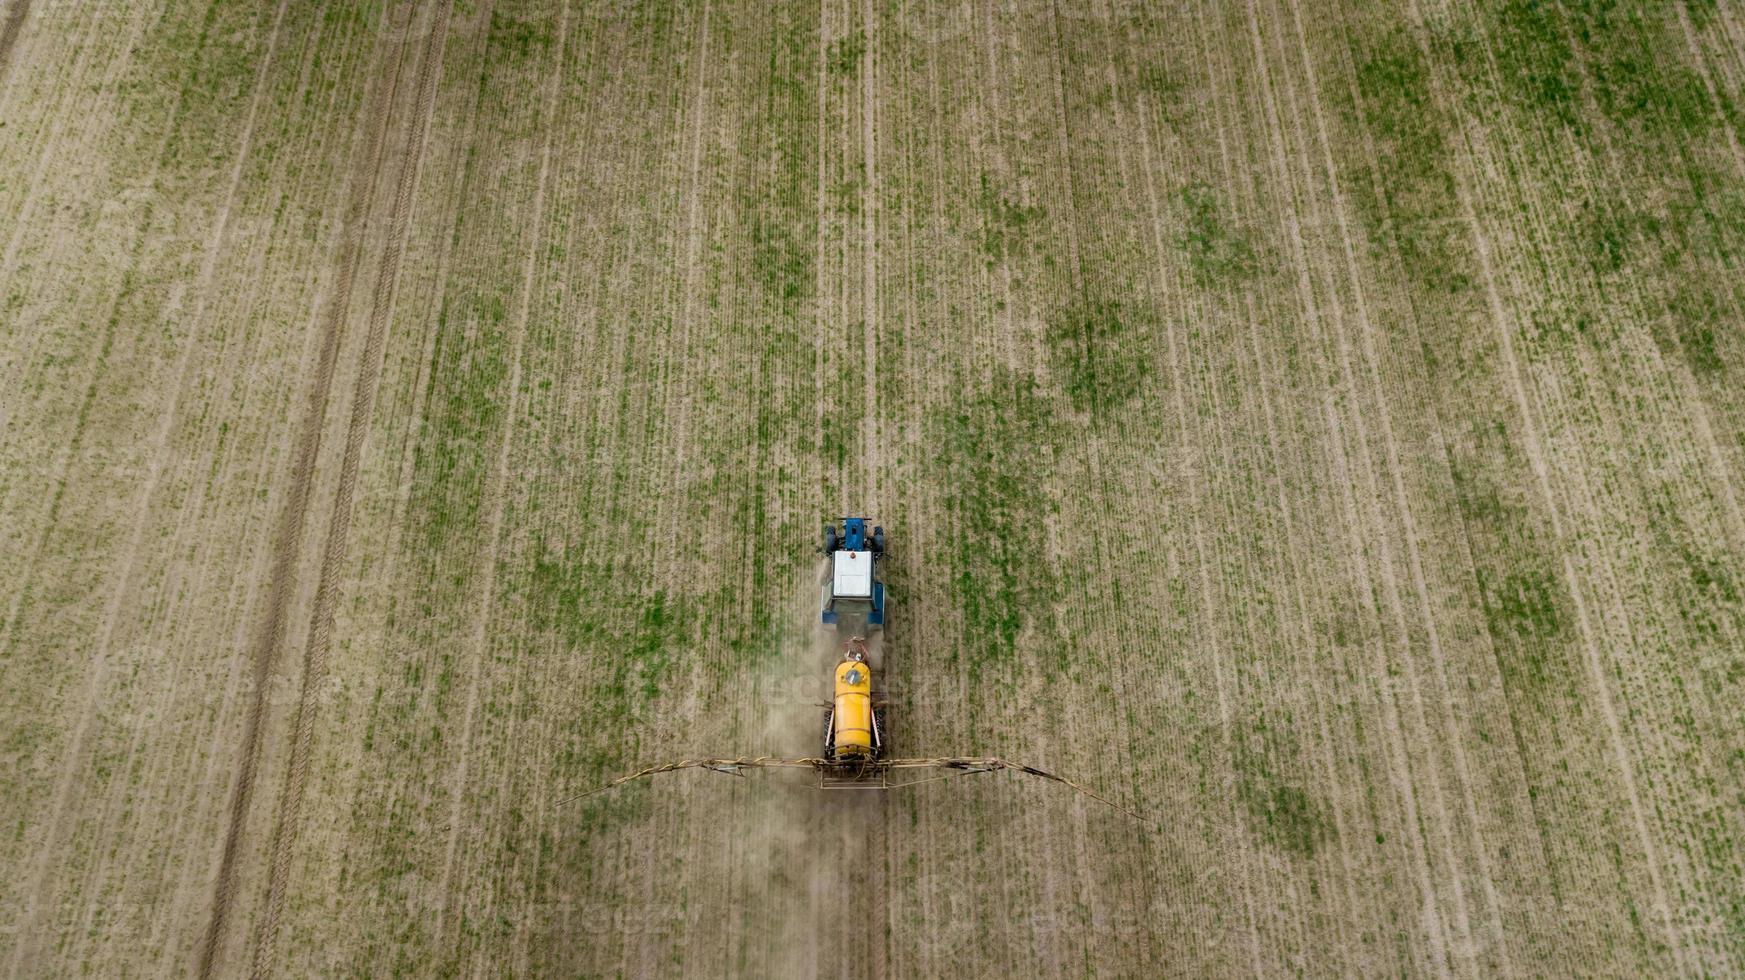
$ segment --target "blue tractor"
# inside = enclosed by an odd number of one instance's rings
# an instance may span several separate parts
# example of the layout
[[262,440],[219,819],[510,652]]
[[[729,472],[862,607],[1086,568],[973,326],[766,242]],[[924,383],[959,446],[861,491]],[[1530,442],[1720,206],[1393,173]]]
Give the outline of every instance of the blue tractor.
[[865,636],[884,625],[886,609],[885,589],[878,564],[886,552],[883,527],[868,528],[868,519],[859,517],[843,518],[841,525],[829,524],[824,527],[824,551],[831,561],[830,584],[822,614],[822,623],[836,627],[839,634]]

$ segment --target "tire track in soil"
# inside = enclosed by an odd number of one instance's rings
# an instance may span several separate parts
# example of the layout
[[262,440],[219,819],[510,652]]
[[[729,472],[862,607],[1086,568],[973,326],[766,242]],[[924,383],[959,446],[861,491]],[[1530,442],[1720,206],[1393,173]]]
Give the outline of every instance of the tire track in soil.
[[878,475],[881,465],[881,428],[878,415],[878,302],[877,279],[878,257],[878,200],[876,158],[876,115],[878,104],[876,93],[876,20],[871,0],[862,0],[862,34],[864,45],[860,68],[861,91],[862,199],[863,265],[862,300],[863,450],[862,455],[863,499],[869,506],[880,503]]
[[3,87],[8,79],[12,55],[24,23],[28,17],[32,6],[32,0],[16,0],[5,12],[4,20],[0,20],[0,87]]
[[[207,905],[203,868],[198,862],[178,861],[172,848],[158,858],[159,875],[172,880],[167,919],[178,923],[173,929],[174,938],[154,950],[152,973],[163,975],[176,970],[187,946],[198,942],[205,928],[197,913]],[[226,648],[239,654],[249,647],[252,615],[267,585],[273,528],[270,520],[251,521],[238,555],[246,555],[246,567],[230,572],[246,585],[235,598],[233,615],[226,617]],[[293,462],[265,443],[225,467],[226,479],[239,479],[249,486],[279,486]],[[225,770],[227,734],[222,725],[211,725],[186,765],[199,787],[217,786]],[[317,301],[303,313],[294,350],[298,352],[285,392],[287,405],[294,396],[298,378],[311,375],[320,347],[317,325],[322,319],[322,308]],[[272,361],[272,345],[258,342],[239,348],[227,370],[232,376],[251,377]],[[299,263],[302,294],[320,298],[319,278],[326,268],[322,258],[331,251],[324,243],[316,242],[309,260]],[[310,90],[317,34],[306,36],[296,70],[298,83],[292,103],[299,103]],[[213,690],[214,703],[220,707],[240,702],[239,690],[244,667],[240,663],[229,669],[223,687]],[[342,221],[346,187],[320,192],[321,214]],[[339,57],[347,67],[354,65],[353,48],[358,48],[357,63],[366,67],[374,46],[369,39],[348,40]],[[203,821],[202,815],[181,813],[174,819],[167,839],[179,843],[190,835],[189,824]],[[331,132],[350,131],[349,144],[356,146],[366,118],[354,115],[331,127]],[[276,187],[297,169],[296,165],[279,159],[266,183]],[[301,160],[324,154],[340,157],[344,148],[333,149],[325,139],[303,150]],[[369,78],[356,82],[359,103],[369,96]],[[209,468],[219,450],[215,447],[201,465]],[[252,300],[240,308],[255,309]]]
[[[108,651],[133,582],[153,500],[165,469],[164,458],[183,393],[188,389],[194,353],[201,348],[197,332],[204,317],[221,246],[229,226],[245,163],[250,157],[254,133],[290,0],[280,0],[267,36],[265,53],[257,71],[253,93],[226,189],[206,243],[205,255],[193,287],[194,307],[187,321],[197,334],[186,341],[174,372],[176,380],[159,419],[147,459],[148,474],[133,509],[135,519],[121,563],[120,577],[107,602],[96,639],[96,654],[69,750],[64,757],[49,808],[49,839],[35,852],[25,894],[30,898],[29,913],[21,935],[25,938],[14,949],[8,972],[17,975],[21,965],[31,961],[32,942],[36,913],[48,904],[42,892],[52,856],[59,852],[59,833],[69,827],[65,814],[75,774],[83,771],[76,763],[82,758],[108,670]],[[162,318],[167,323],[175,318],[174,305]],[[0,36],[0,63],[8,40]]]
[[[862,509],[880,507],[879,476],[882,465],[878,394],[878,346],[879,316],[877,282],[878,262],[877,121],[878,101],[876,87],[877,23],[872,0],[862,0],[861,13],[864,46],[860,64],[861,110],[863,274],[862,290],[863,396]],[[883,792],[868,801],[872,825],[867,832],[867,893],[869,897],[867,969],[870,980],[883,980],[887,973],[888,950],[885,938],[889,933],[888,827],[891,811],[890,800]]]
[[[705,127],[710,99],[716,94],[710,85],[711,29],[712,4],[706,0],[701,5],[694,66],[689,51],[682,69],[688,82],[693,73],[696,81],[689,103],[690,117],[684,188],[684,271],[677,277],[679,292],[671,331],[665,338],[677,352],[692,349],[698,294],[704,287],[700,282],[705,236],[702,200],[706,193],[703,186]],[[655,523],[660,540],[675,540],[681,533],[686,521],[685,508],[689,501],[686,476],[693,462],[690,448],[692,400],[688,390],[693,376],[688,358],[681,357],[676,364],[667,365],[661,379],[660,418],[669,419],[666,445],[670,453]],[[662,549],[655,559],[656,570],[669,558],[669,549]],[[663,288],[660,301],[666,302],[671,293]],[[662,572],[662,580],[675,580]]]
[[[371,113],[365,165],[351,174],[354,197],[345,219],[334,295],[323,319],[316,370],[293,451],[290,484],[274,537],[274,550],[268,578],[265,613],[249,651],[254,683],[239,755],[239,769],[231,801],[219,867],[213,889],[210,919],[198,946],[197,976],[210,979],[221,944],[235,887],[236,863],[254,788],[271,666],[284,634],[284,619],[295,590],[295,575],[331,387],[357,267],[381,169],[389,114],[400,79],[406,45],[404,39],[380,63],[392,69],[379,85]],[[409,0],[402,4],[400,18],[408,17]]]
[[346,556],[356,482],[380,373],[383,347],[397,292],[399,267],[414,210],[413,206],[446,38],[451,3],[445,0],[432,9],[415,82],[417,98],[391,208],[386,242],[372,293],[367,332],[347,426],[342,465],[318,575],[318,583],[293,722],[293,742],[272,841],[266,904],[256,937],[251,976],[269,975],[299,819],[317,707],[311,698],[325,679],[340,571]]

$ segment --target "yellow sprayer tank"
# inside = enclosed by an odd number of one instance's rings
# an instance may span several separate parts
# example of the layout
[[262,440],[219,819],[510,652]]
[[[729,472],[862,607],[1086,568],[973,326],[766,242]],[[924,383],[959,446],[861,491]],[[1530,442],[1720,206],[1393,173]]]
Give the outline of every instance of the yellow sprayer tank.
[[873,718],[870,671],[866,663],[855,659],[845,659],[836,666],[834,694],[833,748],[836,758],[868,758],[874,755]]

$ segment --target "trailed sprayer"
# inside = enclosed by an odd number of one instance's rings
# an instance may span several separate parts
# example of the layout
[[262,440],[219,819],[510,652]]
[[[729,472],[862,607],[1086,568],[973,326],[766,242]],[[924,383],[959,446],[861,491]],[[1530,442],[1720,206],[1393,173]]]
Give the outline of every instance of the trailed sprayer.
[[822,624],[834,627],[844,649],[833,671],[832,700],[825,713],[822,757],[841,772],[823,772],[823,786],[853,784],[867,763],[883,755],[884,741],[880,718],[883,704],[874,698],[872,665],[865,637],[872,631],[883,629],[887,601],[878,563],[886,550],[883,527],[868,528],[866,518],[850,517],[825,526],[822,547],[829,560],[828,590],[821,615]]
[[896,789],[937,778],[904,779],[896,774],[919,769],[942,769],[954,774],[1011,770],[1057,782],[1130,815],[1138,815],[1076,783],[1044,770],[991,757],[890,758],[888,748],[885,699],[877,685],[889,607],[882,566],[888,559],[885,531],[864,517],[847,517],[824,526],[822,545],[827,563],[824,573],[821,624],[833,629],[828,686],[830,700],[824,707],[823,740],[819,756],[806,758],[752,757],[687,759],[656,765],[616,779],[596,789],[570,797],[565,803],[647,776],[686,769],[700,769],[737,774],[746,769],[807,768],[818,773],[822,788]]

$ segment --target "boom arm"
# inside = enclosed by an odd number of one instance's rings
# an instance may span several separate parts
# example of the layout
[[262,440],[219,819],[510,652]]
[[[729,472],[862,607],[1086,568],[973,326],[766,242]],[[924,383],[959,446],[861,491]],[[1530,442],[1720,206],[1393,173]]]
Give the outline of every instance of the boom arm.
[[[1067,786],[1076,792],[1143,822],[1148,822],[1136,812],[1116,803],[1073,781],[1045,770],[993,757],[946,757],[929,759],[897,759],[868,761],[861,766],[862,771],[937,769],[948,770],[947,775],[969,774],[1007,770],[1038,777]],[[736,758],[682,760],[654,766],[616,778],[599,787],[561,800],[559,806],[612,789],[635,780],[659,774],[688,769],[703,769],[736,775],[745,769],[784,768],[823,770],[839,768],[838,764],[819,758],[740,757]],[[931,780],[924,779],[896,784],[893,788]]]

